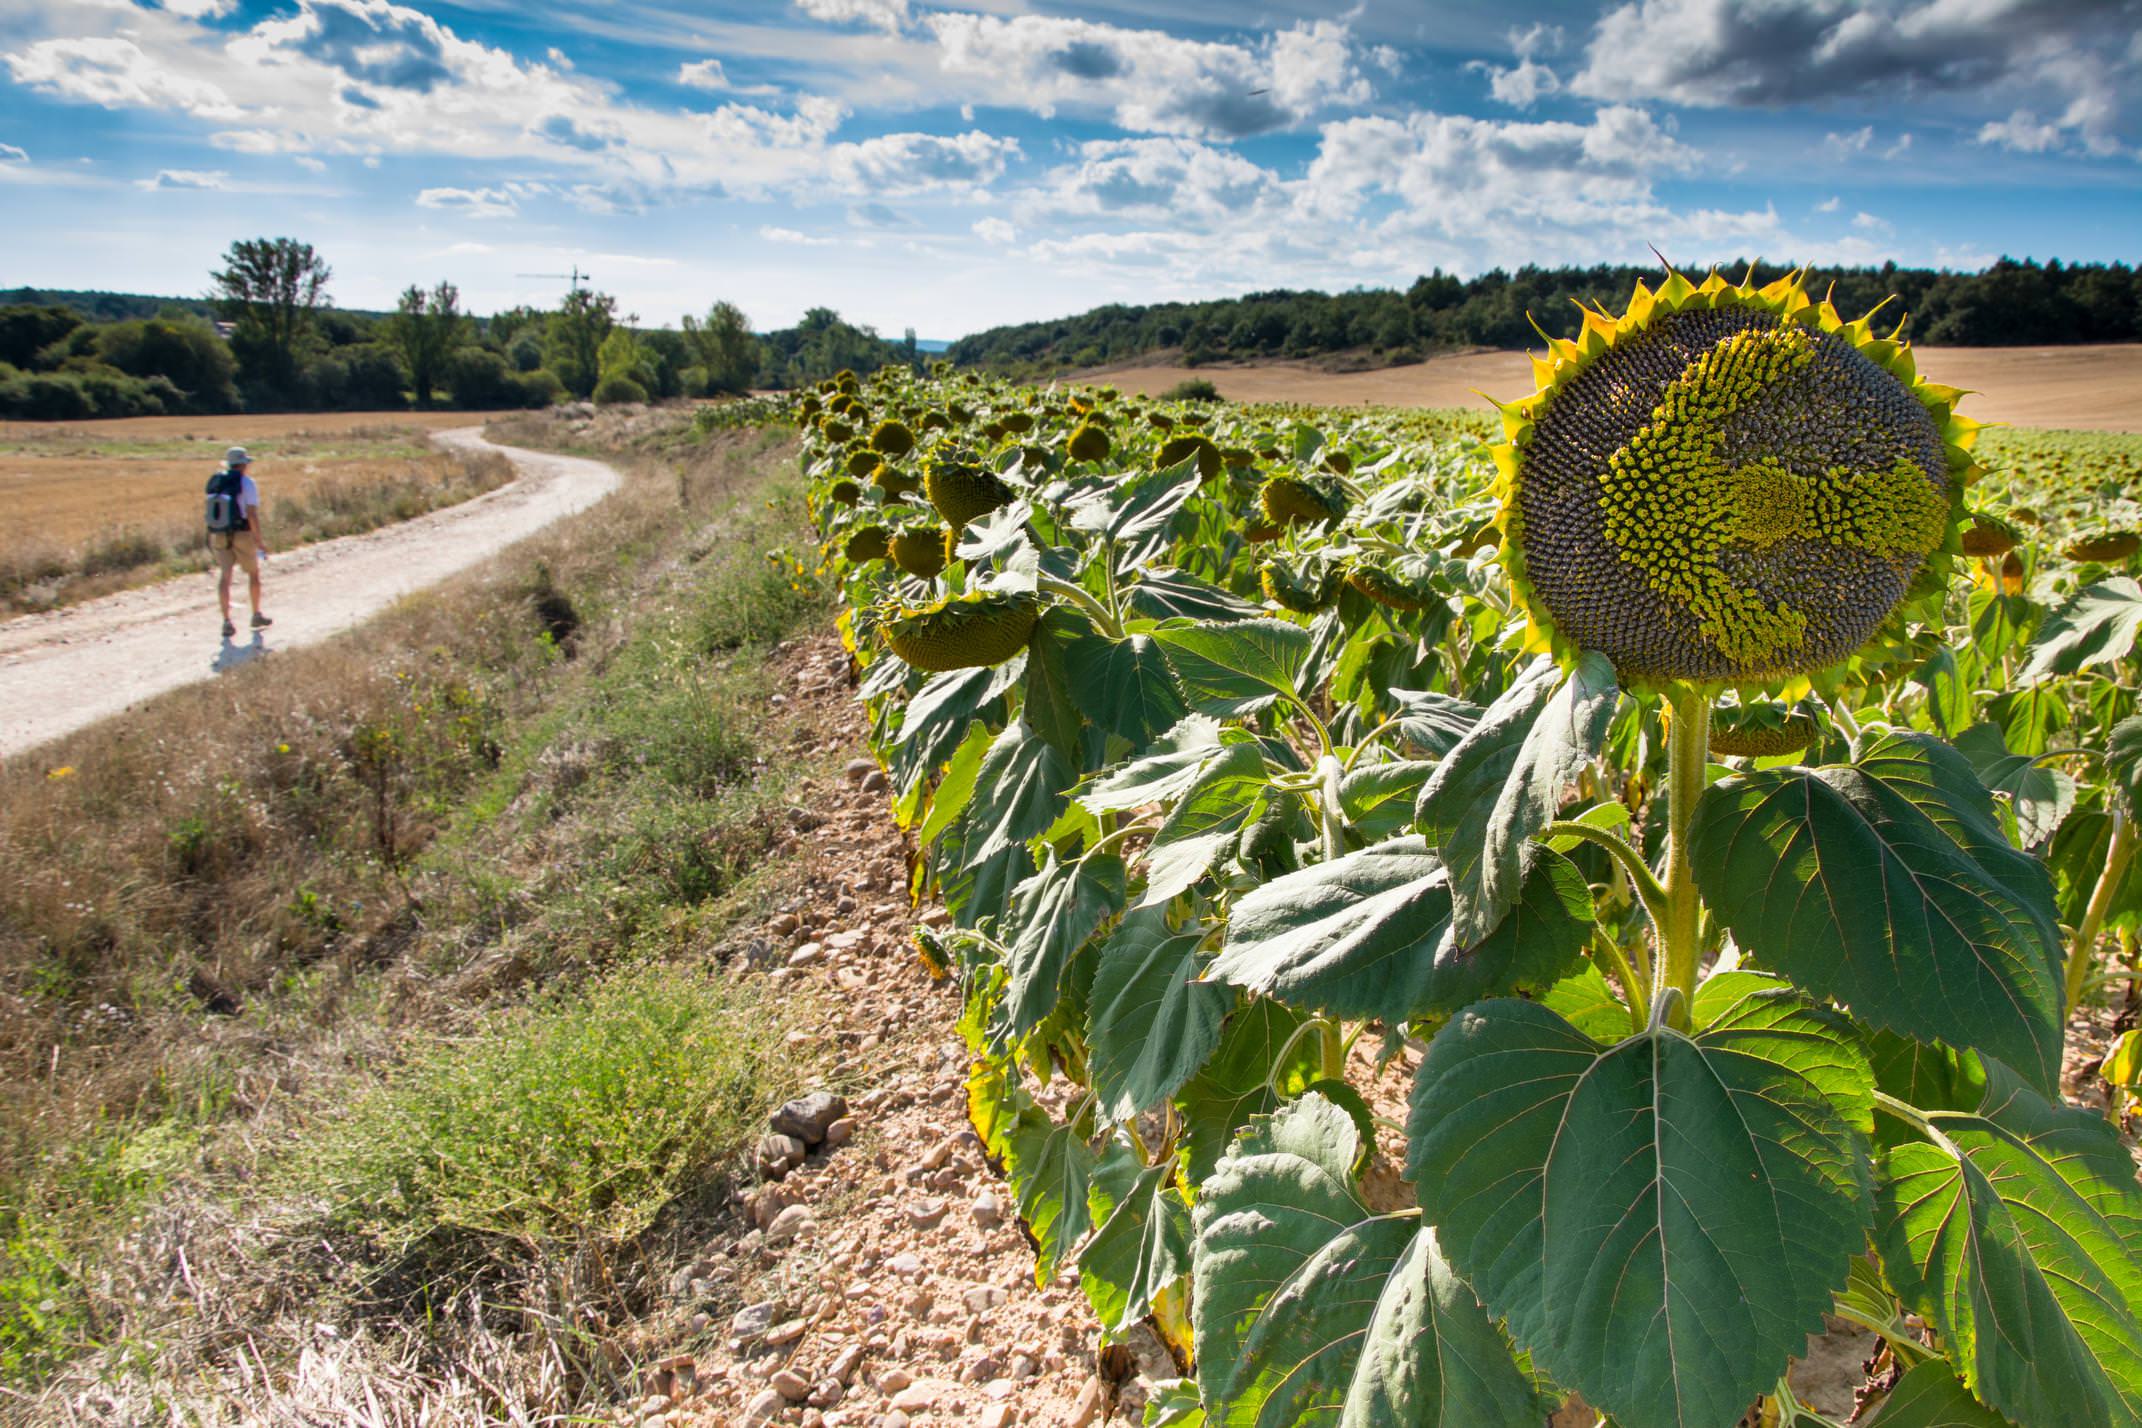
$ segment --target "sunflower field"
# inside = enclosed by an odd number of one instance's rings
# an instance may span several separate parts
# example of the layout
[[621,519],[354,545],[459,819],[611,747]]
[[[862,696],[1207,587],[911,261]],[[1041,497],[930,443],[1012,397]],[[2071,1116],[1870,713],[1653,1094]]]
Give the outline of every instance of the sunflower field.
[[972,1125],[1009,1178],[1045,1277],[1073,1267],[1108,1333],[1150,1321],[1185,1369],[1148,1424],[1537,1425],[1574,1394],[1618,1428],[1820,1423],[1785,1377],[1827,1315],[1874,1333],[1879,1427],[2142,1425],[2142,1189],[2117,1117],[2134,1079],[2135,818],[2142,809],[2136,441],[1979,430],[1902,347],[1785,281],[1762,288],[1671,277],[1536,360],[1539,387],[1490,424],[1451,414],[1229,407],[958,376],[842,375],[792,402],[873,741],[912,844],[914,892],[950,914],[919,950],[963,992]]

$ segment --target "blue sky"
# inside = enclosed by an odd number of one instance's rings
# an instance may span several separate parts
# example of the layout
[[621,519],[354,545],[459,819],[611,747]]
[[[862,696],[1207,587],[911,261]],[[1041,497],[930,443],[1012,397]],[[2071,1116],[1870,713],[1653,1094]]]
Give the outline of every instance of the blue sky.
[[1403,284],[1435,265],[1468,274],[1501,264],[1645,260],[1653,245],[1684,268],[1737,257],[1978,267],[2001,253],[2082,260],[2142,257],[2142,0],[1678,0],[1263,3],[827,0],[647,4],[500,0],[7,0],[0,8],[0,191],[11,219],[0,284],[196,293],[232,238],[288,234],[314,242],[334,265],[337,302],[379,308],[410,282],[456,281],[474,311],[553,299],[574,263],[650,324],[730,298],[766,328],[823,303],[888,332],[938,337],[1095,306],[1287,288]]

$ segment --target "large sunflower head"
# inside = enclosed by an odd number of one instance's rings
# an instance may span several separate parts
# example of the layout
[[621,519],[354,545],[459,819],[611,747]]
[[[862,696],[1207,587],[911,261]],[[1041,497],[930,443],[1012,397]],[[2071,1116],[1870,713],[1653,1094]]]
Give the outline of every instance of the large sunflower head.
[[1961,392],[1921,380],[1906,345],[1809,298],[1797,274],[1761,288],[1712,276],[1698,286],[1675,273],[1656,293],[1640,283],[1623,315],[1587,309],[1582,332],[1534,361],[1538,391],[1502,409],[1506,441],[1496,447],[1503,556],[1541,644],[1603,652],[1627,682],[1763,686],[1789,683],[1842,664],[1871,643],[1917,597],[1943,588],[1956,549],[1977,424],[1952,412]]

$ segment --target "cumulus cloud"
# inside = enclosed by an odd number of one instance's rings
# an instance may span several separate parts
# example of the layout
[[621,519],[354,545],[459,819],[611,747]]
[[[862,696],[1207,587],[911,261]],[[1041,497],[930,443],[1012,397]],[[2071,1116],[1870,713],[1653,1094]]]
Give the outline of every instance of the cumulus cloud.
[[2016,109],[2006,120],[1985,122],[1974,138],[1977,144],[1996,146],[2020,153],[2041,153],[2060,148],[2064,141],[2064,134],[2058,125],[2042,122],[2028,109]]
[[229,172],[221,170],[162,169],[154,177],[137,181],[137,187],[147,190],[219,190],[228,187]]
[[1893,233],[1893,226],[1887,221],[1869,212],[1861,211],[1855,214],[1852,220],[1853,227],[1862,231],[1884,234]]
[[972,224],[971,231],[985,243],[1000,246],[1010,245],[1017,240],[1017,230],[1013,224],[1001,218],[992,216],[979,219]]
[[517,216],[518,206],[512,194],[498,188],[469,189],[448,187],[422,189],[415,201],[419,207],[444,211],[475,219],[503,218]]
[[2128,0],[1770,0],[1629,0],[1603,15],[1570,86],[1577,94],[1608,101],[1662,100],[1695,106],[1772,106],[1899,91],[2055,95],[2065,107],[2056,125],[2097,153],[2117,150],[2121,95],[2132,92],[2142,59],[2133,44],[2142,8]]
[[1552,69],[1536,60],[1538,55],[1555,53],[1563,43],[1564,33],[1559,26],[1537,22],[1528,27],[1513,27],[1508,33],[1508,43],[1518,62],[1515,66],[1499,66],[1483,61],[1475,61],[1467,65],[1468,70],[1484,72],[1488,75],[1491,96],[1499,102],[1521,109],[1529,108],[1541,98],[1562,89],[1561,77]]
[[681,64],[675,80],[683,86],[710,92],[725,92],[753,95],[771,95],[780,92],[776,86],[738,84],[727,73],[720,59],[710,58]]
[[837,145],[827,151],[827,174],[834,183],[852,191],[889,195],[903,195],[941,189],[965,189],[988,184],[1001,176],[1008,161],[1020,153],[1018,141],[971,131],[957,135],[902,133]]
[[1237,153],[1187,138],[1147,138],[1088,142],[1078,147],[1078,161],[1052,170],[1035,197],[1054,213],[1174,216],[1190,225],[1241,212],[1280,195],[1281,186],[1275,175]]
[[796,8],[810,18],[829,23],[859,23],[896,33],[906,24],[908,17],[908,0],[795,0]]
[[819,247],[835,245],[838,241],[834,238],[808,234],[792,228],[768,225],[759,229],[759,236],[766,241],[785,245]]
[[1136,30],[1078,19],[1025,15],[1008,18],[964,12],[941,12],[924,17],[945,73],[973,88],[981,101],[1031,110],[1048,117],[1060,108],[1109,112],[1120,127],[1143,132],[1219,138],[1242,137],[1292,126],[1321,111],[1364,104],[1373,94],[1346,24],[1322,20],[1279,31],[1254,44],[1191,40],[1155,30]]
[[[210,142],[247,154],[347,154],[371,166],[390,154],[441,154],[472,162],[540,163],[592,171],[587,186],[559,190],[567,200],[613,212],[655,192],[689,189],[753,198],[775,193],[964,190],[995,180],[1018,153],[1016,142],[976,132],[951,135],[893,133],[850,144],[835,141],[848,110],[832,98],[802,94],[784,105],[745,102],[746,89],[712,109],[656,107],[554,61],[530,60],[461,35],[418,9],[388,0],[296,0],[296,7],[232,31],[171,13],[119,5],[82,12],[112,32],[36,40],[0,57],[16,82],[51,95],[110,107],[180,112],[219,125]],[[710,89],[728,77],[712,60],[683,66],[679,81]],[[901,41],[919,53],[934,53],[928,41]]]
[[1841,197],[1834,195],[1814,205],[1816,212],[1825,214],[1838,212],[1841,207]]

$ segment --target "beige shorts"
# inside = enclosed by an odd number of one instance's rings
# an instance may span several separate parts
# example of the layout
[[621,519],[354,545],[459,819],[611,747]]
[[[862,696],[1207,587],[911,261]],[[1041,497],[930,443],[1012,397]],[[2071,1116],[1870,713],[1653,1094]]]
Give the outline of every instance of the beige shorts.
[[220,572],[229,571],[234,564],[250,575],[256,575],[259,571],[257,534],[248,530],[224,534],[209,533],[209,545]]

